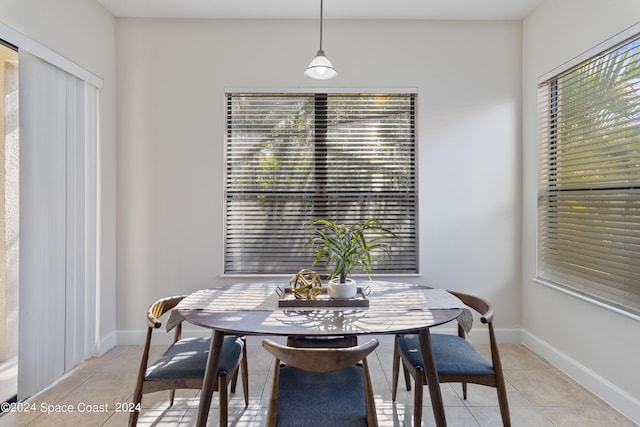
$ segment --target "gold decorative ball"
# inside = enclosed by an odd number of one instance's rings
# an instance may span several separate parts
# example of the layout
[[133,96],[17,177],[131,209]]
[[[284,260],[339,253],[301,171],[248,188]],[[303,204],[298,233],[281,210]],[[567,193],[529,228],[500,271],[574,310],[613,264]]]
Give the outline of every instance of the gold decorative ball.
[[290,279],[290,288],[297,299],[315,299],[322,291],[322,283],[319,275],[315,271],[307,269],[303,269]]

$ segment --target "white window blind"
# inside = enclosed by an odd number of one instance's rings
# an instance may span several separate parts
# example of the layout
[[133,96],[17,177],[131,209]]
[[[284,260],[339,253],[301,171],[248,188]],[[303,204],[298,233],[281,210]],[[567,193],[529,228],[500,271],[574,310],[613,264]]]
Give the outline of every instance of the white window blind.
[[567,287],[632,313],[640,314],[640,37],[636,36],[540,84],[539,90],[539,123],[540,155],[538,209],[538,277],[542,280]]
[[[309,219],[324,218],[346,223],[375,217],[399,236],[391,242],[391,256],[376,254],[386,262],[375,265],[373,273],[417,273],[416,225],[415,94],[304,94],[227,93],[225,256],[225,274],[292,274],[303,268],[310,268],[314,257],[310,249],[303,250],[303,245],[311,235],[305,224]],[[322,266],[318,265],[313,269],[323,272]]]

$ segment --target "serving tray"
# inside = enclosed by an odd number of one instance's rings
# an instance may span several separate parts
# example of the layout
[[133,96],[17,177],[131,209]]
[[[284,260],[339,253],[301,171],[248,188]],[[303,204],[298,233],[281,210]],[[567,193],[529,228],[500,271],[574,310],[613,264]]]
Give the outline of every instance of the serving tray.
[[280,296],[278,303],[278,307],[304,307],[308,308],[327,307],[369,307],[369,302],[368,296],[370,291],[369,287],[364,288],[358,287],[356,295],[352,298],[344,299],[332,298],[328,295],[326,287],[323,287],[320,294],[314,299],[297,299],[290,288],[278,288],[278,295]]

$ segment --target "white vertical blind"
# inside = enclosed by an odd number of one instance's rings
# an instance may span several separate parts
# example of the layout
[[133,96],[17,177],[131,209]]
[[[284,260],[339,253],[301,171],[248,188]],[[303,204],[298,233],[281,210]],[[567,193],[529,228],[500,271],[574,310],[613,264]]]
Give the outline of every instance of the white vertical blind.
[[[97,325],[99,313],[98,306],[98,201],[98,136],[99,132],[98,121],[98,113],[99,97],[98,88],[90,82],[83,82],[84,90],[84,155],[77,158],[78,170],[78,179],[84,181],[82,188],[84,195],[84,205],[78,204],[78,209],[84,217],[83,227],[84,233],[81,240],[84,244],[85,258],[81,270],[83,281],[77,285],[84,289],[83,299],[78,299],[75,307],[83,307],[83,316],[77,321],[82,323],[82,327],[77,330],[76,338],[78,351],[75,358],[74,365],[86,359],[96,354],[99,339]],[[82,353],[79,348],[83,348]]]
[[225,272],[229,274],[294,273],[303,268],[311,268],[313,252],[301,249],[311,233],[304,224],[308,219],[323,218],[346,223],[375,217],[401,237],[391,242],[391,257],[379,256],[386,261],[374,267],[373,272],[417,273],[416,223],[415,104],[415,94],[308,94],[227,93],[225,259]]
[[19,58],[20,76],[20,284],[18,379],[18,397],[23,400],[48,386],[66,371],[92,354],[95,343],[95,285],[95,245],[96,241],[95,202],[97,121],[96,116],[97,88],[21,50]]
[[542,83],[539,88],[539,110],[540,160],[538,246],[538,278],[567,287],[634,313],[640,313],[640,37],[635,36]]
[[90,85],[79,79],[69,76],[67,80],[67,135],[67,165],[66,248],[66,331],[65,372],[94,354],[95,350],[96,280],[96,193],[97,103],[97,91]]

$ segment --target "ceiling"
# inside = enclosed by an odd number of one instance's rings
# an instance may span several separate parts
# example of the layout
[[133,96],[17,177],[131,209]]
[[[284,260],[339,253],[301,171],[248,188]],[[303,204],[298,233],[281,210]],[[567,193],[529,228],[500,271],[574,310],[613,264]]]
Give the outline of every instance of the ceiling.
[[[326,0],[324,4],[324,19],[401,19],[470,20],[521,20],[545,0]],[[97,0],[101,4],[115,16],[124,17],[175,18],[255,19],[318,19],[320,2],[316,0]]]

